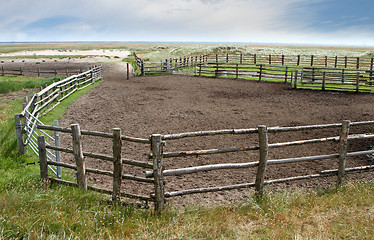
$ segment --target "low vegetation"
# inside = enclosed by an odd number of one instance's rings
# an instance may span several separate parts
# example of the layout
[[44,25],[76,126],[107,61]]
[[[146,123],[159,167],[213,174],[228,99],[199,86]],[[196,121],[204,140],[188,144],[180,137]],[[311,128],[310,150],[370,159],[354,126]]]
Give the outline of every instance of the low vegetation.
[[37,78],[32,78],[24,76],[7,75],[5,76],[0,76],[0,93],[5,93],[22,90],[25,89],[36,88],[42,86],[48,85],[55,81],[58,81],[59,79],[58,77],[46,78],[39,77]]

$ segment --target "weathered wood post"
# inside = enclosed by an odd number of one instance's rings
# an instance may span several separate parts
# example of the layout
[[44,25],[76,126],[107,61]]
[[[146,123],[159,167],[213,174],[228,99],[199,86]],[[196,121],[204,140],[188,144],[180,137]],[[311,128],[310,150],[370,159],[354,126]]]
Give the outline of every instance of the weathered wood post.
[[356,69],[359,69],[360,65],[360,57],[357,57]]
[[288,77],[288,67],[286,67],[285,76],[285,83],[287,83]]
[[47,154],[45,140],[43,135],[39,135],[37,138],[38,143],[39,161],[40,165],[40,169],[41,181],[43,188],[45,188],[48,186],[49,178],[48,173]]
[[314,55],[311,55],[311,64],[310,62],[311,65],[309,66],[313,66],[314,62]]
[[[59,131],[54,131],[55,146],[58,147],[60,147],[60,140]],[[56,162],[61,162],[61,160],[60,151],[56,150],[55,153],[56,158]],[[60,180],[62,177],[61,167],[57,166],[57,176]],[[55,119],[54,124],[57,128],[59,124],[58,125],[58,120],[56,120]]]
[[337,64],[338,58],[339,57],[335,56],[335,60],[334,67],[337,68]]
[[17,141],[18,153],[20,154],[24,154],[25,152],[25,147],[23,137],[23,130],[21,120],[22,115],[20,114],[16,114],[15,117],[15,121],[16,135]]
[[260,64],[259,75],[259,80],[257,81],[261,81],[262,79],[262,70],[263,72],[262,64]]
[[348,60],[347,56],[345,56],[345,63],[344,64],[345,68],[347,68],[347,64]]
[[345,70],[343,67],[342,72],[342,83],[344,83],[345,75]]
[[298,70],[295,71],[294,81],[293,84],[294,82],[293,87],[295,89],[297,89],[297,85],[298,75]]
[[301,65],[300,64],[300,55],[298,55],[297,58],[297,66]]
[[345,170],[347,151],[347,141],[349,132],[350,122],[349,120],[344,120],[342,124],[341,133],[340,131],[339,150],[339,162],[337,178],[337,185],[338,187],[341,186],[345,176]]
[[155,134],[151,135],[151,147],[153,163],[154,188],[155,193],[155,197],[154,201],[155,205],[155,213],[160,215],[164,207],[164,186],[163,173],[164,167],[162,158],[163,152],[163,148],[162,135],[158,134]]
[[236,65],[236,79],[238,79],[239,71],[239,67],[237,63]]
[[253,55],[254,59],[254,64],[257,64],[257,58],[256,54]]
[[282,54],[281,60],[282,64],[283,67],[284,64],[285,56]]
[[270,53],[269,55],[269,65],[273,64],[272,63],[272,58],[271,60],[272,55]]
[[145,76],[145,69],[144,62],[142,59],[141,64],[141,72],[142,76]]
[[122,149],[121,133],[121,129],[117,128],[113,128],[113,168],[114,166],[113,175],[113,188],[112,201],[119,201],[120,199],[121,194],[120,194],[122,178],[123,173],[122,172],[121,147]]
[[82,190],[87,190],[86,170],[85,165],[85,160],[83,154],[81,138],[81,133],[79,124],[71,124],[72,133],[73,151],[77,167],[77,174],[76,172],[78,187]]
[[327,67],[328,63],[328,59],[327,54],[324,59],[324,66]]
[[256,177],[255,186],[256,195],[261,196],[262,196],[263,192],[264,184],[264,179],[266,168],[268,156],[268,133],[267,128],[268,127],[260,125],[262,126],[258,126],[259,144],[259,151],[260,155],[258,168]]
[[243,62],[243,54],[241,52],[240,57],[240,64],[244,63]]
[[323,72],[322,86],[322,91],[325,91],[325,84],[326,76],[326,72]]
[[127,81],[130,77],[130,66],[128,62],[127,65]]
[[356,93],[360,92],[359,91],[360,76],[360,74],[361,73],[357,72],[356,79]]

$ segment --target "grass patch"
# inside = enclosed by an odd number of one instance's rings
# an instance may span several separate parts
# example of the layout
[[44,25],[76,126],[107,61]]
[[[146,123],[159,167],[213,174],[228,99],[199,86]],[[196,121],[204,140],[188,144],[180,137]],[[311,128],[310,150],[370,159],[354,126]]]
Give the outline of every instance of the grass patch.
[[36,88],[42,86],[49,85],[53,82],[55,81],[59,81],[59,77],[44,78],[40,77],[36,78],[32,77],[20,76],[7,75],[4,75],[0,76],[0,93],[6,93],[31,88]]

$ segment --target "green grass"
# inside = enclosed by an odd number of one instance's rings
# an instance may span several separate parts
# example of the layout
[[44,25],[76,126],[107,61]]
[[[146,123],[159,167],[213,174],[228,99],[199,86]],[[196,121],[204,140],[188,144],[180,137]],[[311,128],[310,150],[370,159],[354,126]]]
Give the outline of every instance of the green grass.
[[40,77],[36,78],[23,76],[5,75],[0,75],[0,93],[6,93],[31,88],[36,88],[42,86],[49,85],[54,81],[59,81],[59,77],[44,78]]

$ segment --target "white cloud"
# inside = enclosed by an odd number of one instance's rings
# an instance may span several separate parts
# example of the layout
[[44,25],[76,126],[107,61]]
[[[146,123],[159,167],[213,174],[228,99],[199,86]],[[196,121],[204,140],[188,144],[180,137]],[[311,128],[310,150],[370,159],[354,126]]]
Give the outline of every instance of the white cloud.
[[[334,38],[342,42],[356,42],[356,37],[346,37],[341,40],[341,35],[359,31],[360,26],[322,33],[310,28],[309,24],[313,19],[313,10],[312,5],[323,0],[186,0],[89,0],[33,0],[8,0],[2,4],[0,11],[0,41],[58,41],[75,40],[170,41],[207,41],[260,42],[293,42],[297,43],[310,42],[331,42]],[[373,30],[367,28],[366,38],[373,38]]]

